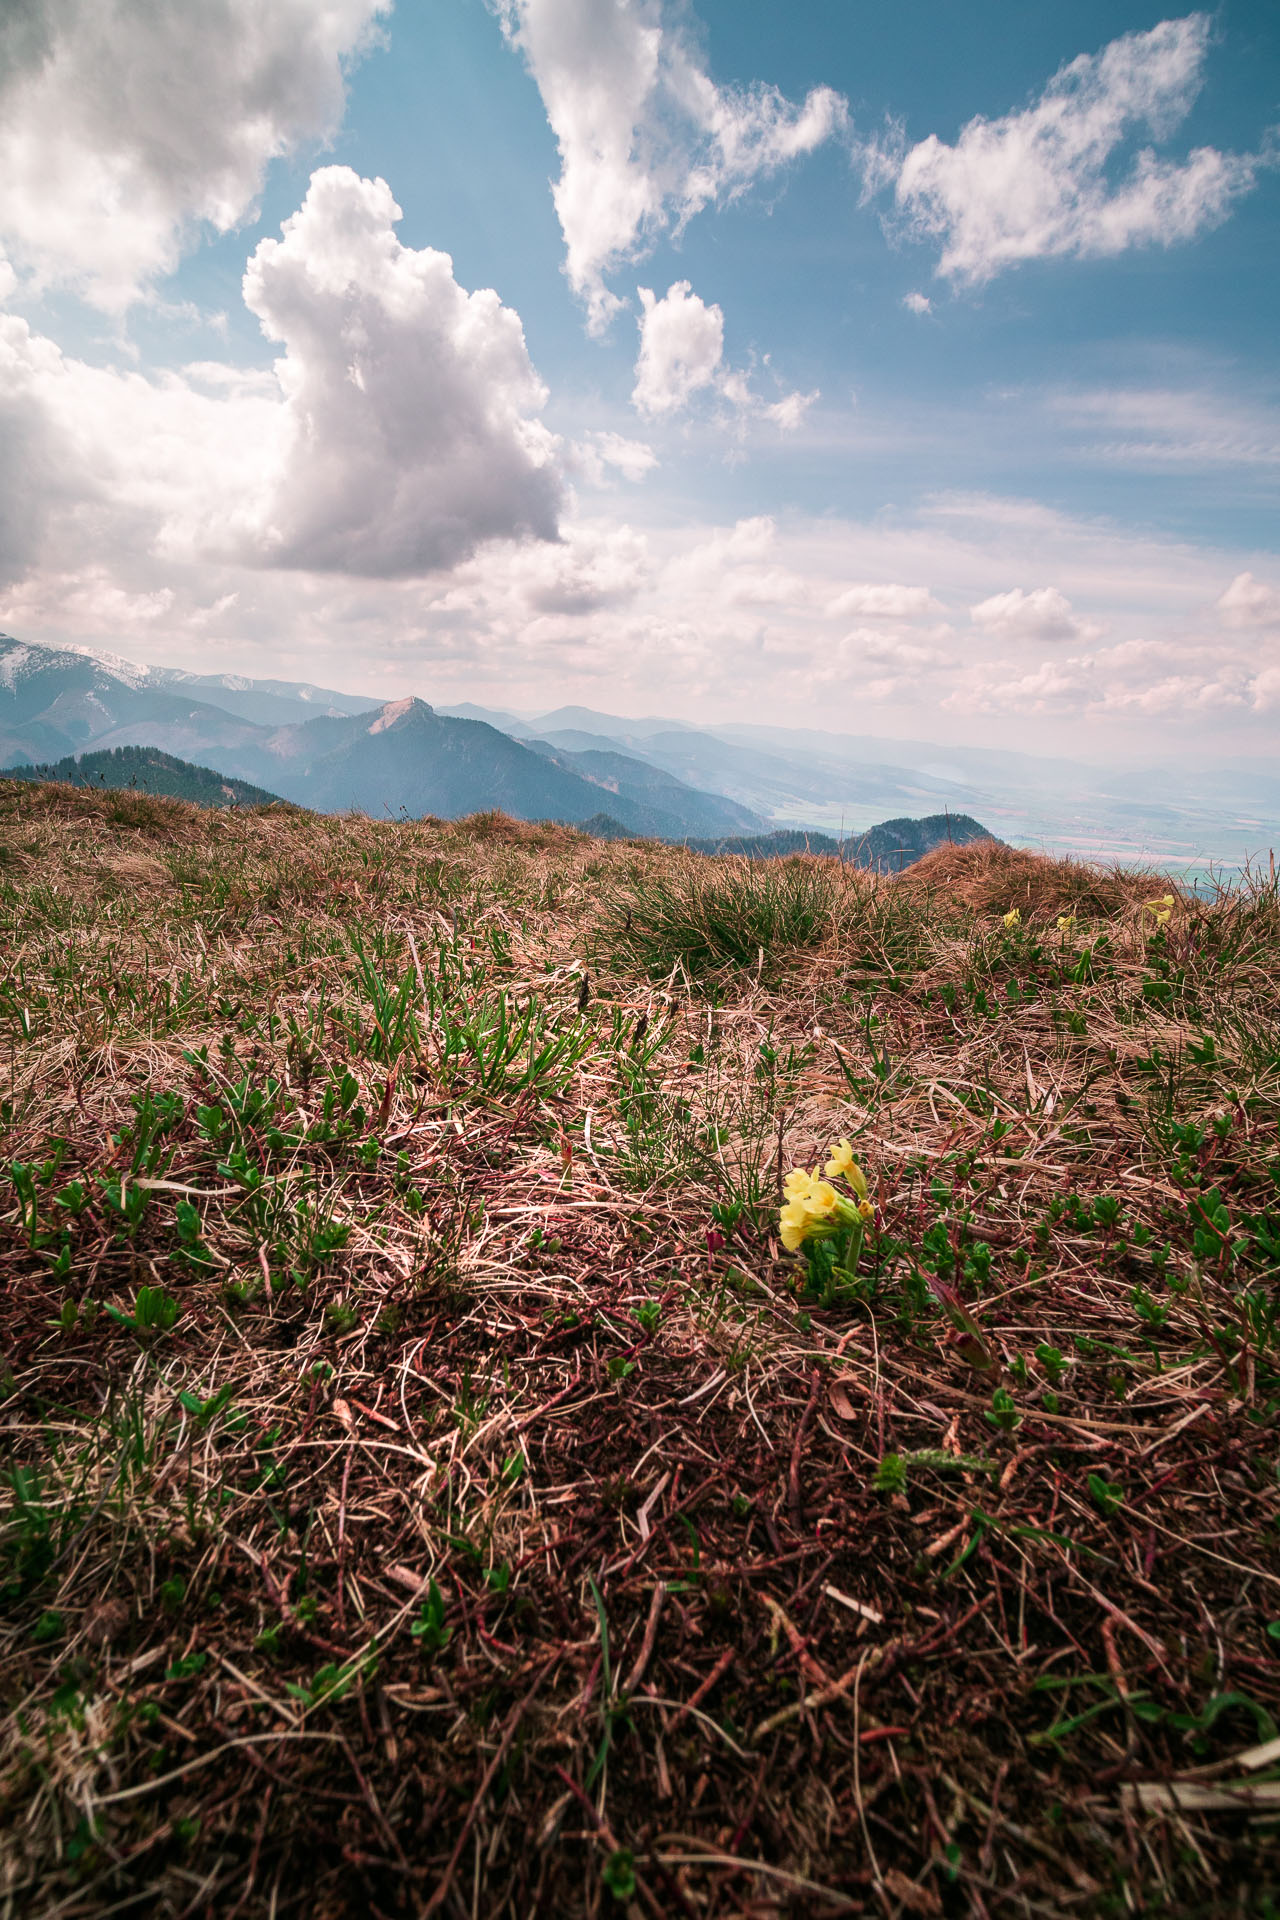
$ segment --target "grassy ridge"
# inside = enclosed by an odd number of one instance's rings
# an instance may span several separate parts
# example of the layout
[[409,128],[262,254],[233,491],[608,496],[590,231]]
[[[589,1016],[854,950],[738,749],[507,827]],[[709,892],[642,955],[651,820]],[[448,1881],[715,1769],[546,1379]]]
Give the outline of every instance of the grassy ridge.
[[[1280,1273],[1280,907],[1272,884],[1152,909],[1165,883],[982,846],[940,849],[895,880],[812,859],[760,869],[483,816],[450,825],[323,818],[280,809],[204,815],[175,801],[0,783],[0,815],[4,1509],[0,1532],[0,1885],[12,1911],[290,1914],[1266,1913],[1277,1897],[1275,1736],[1280,1715],[1277,1278]],[[878,1208],[859,1275],[812,1290],[774,1236],[782,1171],[851,1138]]]

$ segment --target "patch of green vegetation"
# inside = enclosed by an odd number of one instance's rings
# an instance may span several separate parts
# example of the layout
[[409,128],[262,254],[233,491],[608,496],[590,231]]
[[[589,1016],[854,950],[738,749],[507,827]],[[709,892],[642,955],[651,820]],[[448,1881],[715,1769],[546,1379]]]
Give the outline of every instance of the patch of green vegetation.
[[831,934],[840,898],[839,872],[826,862],[793,858],[782,862],[725,861],[714,865],[690,862],[639,875],[612,901],[608,935],[613,951],[657,980],[683,974],[698,982],[727,966],[772,979],[788,956],[823,943]]

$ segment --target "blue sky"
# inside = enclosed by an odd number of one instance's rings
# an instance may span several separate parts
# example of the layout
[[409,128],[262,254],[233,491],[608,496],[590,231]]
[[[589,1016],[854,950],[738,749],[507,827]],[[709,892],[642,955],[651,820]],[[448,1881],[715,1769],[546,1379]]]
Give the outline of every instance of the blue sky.
[[1188,14],[1135,5],[759,4],[759,0],[432,0],[282,0],[265,25],[252,1],[68,0],[0,48],[0,437],[0,627],[169,664],[295,675],[389,695],[751,719],[1145,758],[1180,751],[1271,753],[1280,698],[1279,409],[1275,315],[1280,308],[1280,16],[1259,3]]

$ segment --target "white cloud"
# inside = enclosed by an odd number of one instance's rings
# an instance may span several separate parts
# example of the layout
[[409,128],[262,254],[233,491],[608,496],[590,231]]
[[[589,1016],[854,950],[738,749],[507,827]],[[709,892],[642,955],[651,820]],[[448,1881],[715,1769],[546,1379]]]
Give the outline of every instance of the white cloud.
[[581,525],[566,530],[566,540],[560,545],[524,549],[511,555],[511,581],[517,599],[536,614],[589,615],[630,603],[646,583],[650,570],[647,541],[628,526],[605,527]]
[[707,305],[686,280],[673,283],[661,300],[649,288],[640,287],[640,346],[632,399],[639,412],[651,418],[677,412],[698,393],[712,389],[727,406],[741,428],[750,417],[767,419],[784,432],[796,431],[819,395],[816,390],[807,394],[790,392],[770,403],[753,390],[747,374],[724,363],[724,316],[718,304]]
[[941,611],[941,607],[926,587],[887,583],[883,584],[859,584],[848,587],[828,603],[826,611],[834,617],[858,616],[875,618],[912,619]]
[[860,662],[907,672],[924,669],[947,670],[958,664],[954,655],[940,648],[905,638],[899,634],[885,633],[870,629],[858,629],[846,637],[842,645],[848,655]]
[[794,432],[801,426],[808,411],[821,396],[816,388],[805,395],[793,390],[775,403],[756,402],[759,412],[784,432]]
[[1086,642],[1100,636],[1102,629],[1076,616],[1064,595],[1055,588],[1046,587],[1027,592],[1015,589],[994,595],[971,607],[970,616],[974,624],[998,638],[1048,642],[1069,641]]
[[559,148],[562,170],[552,192],[566,245],[566,271],[574,291],[587,302],[589,329],[600,333],[622,304],[605,286],[605,276],[624,261],[636,258],[658,233],[673,225],[678,229],[707,204],[743,193],[756,178],[774,171],[823,143],[845,119],[844,101],[828,87],[815,88],[800,106],[791,105],[774,86],[718,87],[686,30],[671,18],[662,0],[492,0],[508,40],[521,51],[538,87]]
[[153,380],[69,359],[15,316],[0,316],[0,501],[0,569],[11,579],[45,558],[55,540],[80,569],[113,550],[155,553],[170,562],[213,561],[384,577],[413,576],[454,565],[494,540],[556,540],[563,488],[554,438],[537,416],[546,396],[528,357],[519,317],[488,290],[469,294],[457,284],[447,254],[402,247],[393,230],[399,211],[383,181],[363,181],[346,168],[326,168],[315,174],[303,208],[285,223],[282,241],[263,241],[248,264],[244,295],[269,336],[285,344],[272,374],[200,365]]
[[1106,257],[1134,246],[1183,242],[1226,219],[1234,200],[1254,185],[1259,159],[1200,146],[1182,160],[1162,159],[1146,144],[1122,167],[1129,141],[1143,132],[1153,141],[1167,140],[1184,119],[1200,89],[1213,28],[1209,14],[1195,13],[1116,39],[1095,55],[1081,55],[1059,70],[1033,105],[995,120],[976,117],[963,128],[954,147],[932,135],[906,151],[883,143],[865,150],[868,190],[891,184],[910,231],[943,242],[938,272],[962,283],[979,284],[1019,261],[1053,256]]
[[245,300],[268,336],[286,345],[275,368],[286,400],[282,462],[258,546],[272,564],[372,574],[413,574],[453,565],[485,541],[501,538],[555,538],[561,494],[555,440],[537,416],[548,397],[530,362],[519,316],[488,289],[469,294],[456,283],[448,254],[403,247],[393,229],[401,214],[385,182],[362,180],[348,168],[331,166],[314,173],[304,205],[284,225],[282,241],[262,241],[244,274]]
[[1026,674],[991,661],[974,664],[946,705],[971,713],[1071,714],[1097,719],[1107,717],[1130,721],[1136,717],[1199,721],[1241,713],[1248,708],[1265,712],[1280,681],[1274,669],[1259,670],[1258,662],[1224,649],[1220,643],[1136,638],[1091,652],[1048,661]]
[[1251,572],[1245,571],[1235,577],[1216,603],[1228,626],[1240,628],[1280,628],[1280,589],[1255,579]]
[[1077,712],[1084,708],[1097,687],[1090,658],[1047,661],[1030,672],[1020,674],[996,663],[981,663],[970,671],[959,686],[942,704],[961,713],[1006,712],[1037,714]]
[[642,310],[640,322],[641,343],[632,401],[642,413],[653,415],[670,412],[684,406],[696,391],[715,384],[721,372],[724,333],[723,314],[719,305],[707,305],[691,289],[690,281],[675,282],[660,301],[649,288],[638,289]]
[[589,433],[572,447],[572,460],[578,472],[594,486],[609,485],[610,470],[632,483],[638,483],[659,464],[657,455],[647,443],[628,438],[615,432],[597,430]]
[[30,0],[0,24],[0,231],[13,262],[43,281],[69,281],[106,310],[121,311],[154,276],[172,269],[194,222],[228,232],[251,212],[269,159],[331,135],[344,108],[344,67],[391,0],[176,0]]
[[728,605],[747,607],[783,607],[795,610],[806,608],[811,596],[810,582],[802,575],[784,566],[739,568],[726,575],[720,587],[720,598]]
[[1098,710],[1125,711],[1147,714],[1202,714],[1241,708],[1250,702],[1254,672],[1252,664],[1216,645],[1191,642],[1181,643],[1140,639],[1122,643],[1099,652],[1094,658],[1100,684]]
[[932,311],[932,302],[929,297],[918,291],[911,291],[903,297],[902,305],[915,315],[923,315]]

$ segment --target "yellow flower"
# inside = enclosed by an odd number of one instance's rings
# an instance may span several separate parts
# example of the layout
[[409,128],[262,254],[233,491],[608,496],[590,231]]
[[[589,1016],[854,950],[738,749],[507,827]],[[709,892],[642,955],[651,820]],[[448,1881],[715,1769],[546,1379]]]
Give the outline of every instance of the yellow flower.
[[838,1196],[834,1187],[824,1180],[815,1180],[808,1197],[799,1203],[810,1216],[821,1218],[835,1211],[837,1206]]
[[793,1200],[783,1207],[780,1214],[780,1230],[783,1246],[789,1252],[796,1253],[806,1237],[809,1219],[808,1211],[801,1202]]
[[1003,924],[1009,931],[1021,927],[1021,918],[1020,909],[1015,907],[1003,916]]
[[844,1177],[860,1198],[865,1199],[868,1191],[866,1179],[860,1167],[854,1159],[850,1142],[846,1139],[841,1139],[831,1149],[824,1170],[829,1177]]
[[794,1254],[809,1240],[829,1238],[856,1228],[854,1260],[866,1223],[874,1218],[874,1210],[867,1196],[866,1180],[854,1160],[848,1141],[841,1141],[833,1148],[828,1170],[834,1166],[860,1197],[852,1199],[812,1171],[794,1168],[783,1183],[787,1198],[779,1213],[779,1229],[783,1247]]
[[1169,920],[1176,903],[1175,896],[1170,893],[1144,903],[1144,911],[1150,911],[1153,915],[1154,922],[1157,927],[1165,925]]
[[1076,916],[1072,914],[1065,914],[1058,917],[1057,928],[1059,932],[1068,933],[1073,929],[1076,923]]

